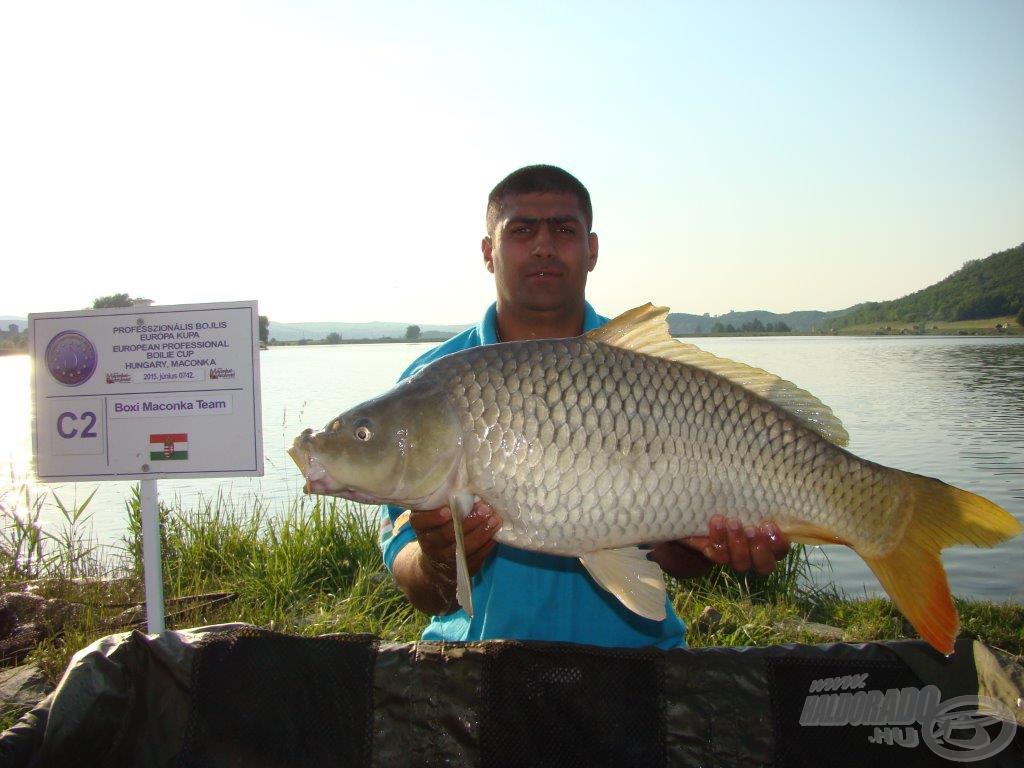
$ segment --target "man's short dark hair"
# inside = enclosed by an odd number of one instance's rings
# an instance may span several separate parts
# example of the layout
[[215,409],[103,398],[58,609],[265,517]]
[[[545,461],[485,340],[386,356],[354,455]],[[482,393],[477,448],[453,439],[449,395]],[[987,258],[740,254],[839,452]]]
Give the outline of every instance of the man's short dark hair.
[[590,195],[585,186],[575,177],[559,167],[548,165],[532,165],[514,171],[497,184],[489,194],[486,216],[487,233],[492,236],[499,217],[504,199],[508,196],[535,193],[562,193],[576,195],[588,232],[593,228],[593,213]]

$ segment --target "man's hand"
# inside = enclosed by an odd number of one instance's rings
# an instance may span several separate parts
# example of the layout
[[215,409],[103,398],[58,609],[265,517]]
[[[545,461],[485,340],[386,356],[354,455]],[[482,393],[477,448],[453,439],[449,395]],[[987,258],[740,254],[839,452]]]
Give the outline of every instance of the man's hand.
[[752,569],[764,576],[773,570],[777,562],[785,557],[789,550],[789,540],[774,523],[763,523],[757,527],[749,526],[744,528],[738,519],[715,515],[709,520],[708,536],[695,536],[654,545],[647,558],[658,563],[666,573],[677,578],[689,578],[699,576],[708,571],[712,564],[729,565],[738,572],[745,573]]
[[[458,609],[455,586],[455,537],[450,508],[443,507],[433,510],[411,511],[410,524],[418,539],[407,545],[398,553],[393,565],[394,577],[412,605],[423,612],[434,615],[443,615]],[[493,537],[501,525],[500,519],[488,505],[478,501],[463,524],[468,569],[471,576],[478,571],[495,544]]]
[[[423,554],[433,562],[450,569],[453,580],[455,565],[455,535],[450,507],[445,506],[434,510],[411,511],[410,524],[415,533]],[[481,501],[477,501],[463,523],[464,542],[470,577],[477,572],[496,543],[493,538],[501,524],[501,520],[489,505]]]

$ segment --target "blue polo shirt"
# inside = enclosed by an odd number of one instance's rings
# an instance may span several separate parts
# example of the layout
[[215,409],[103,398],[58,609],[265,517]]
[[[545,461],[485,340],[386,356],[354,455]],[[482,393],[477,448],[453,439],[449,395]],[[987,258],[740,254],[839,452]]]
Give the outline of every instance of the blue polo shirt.
[[[595,583],[577,559],[526,551],[498,543],[473,579],[474,616],[470,618],[462,609],[445,616],[434,616],[423,634],[423,640],[454,641],[505,639],[556,641],[616,647],[656,646],[665,649],[685,646],[685,627],[666,596],[666,619],[659,622],[643,618],[624,607],[615,597]],[[402,375],[400,381],[441,356],[472,347],[497,343],[496,305],[492,303],[478,325],[471,327],[416,359]],[[403,509],[391,506],[382,508],[381,547],[385,564],[391,571],[397,553],[415,538],[415,533],[402,516]],[[608,322],[587,303],[585,307],[584,333]]]

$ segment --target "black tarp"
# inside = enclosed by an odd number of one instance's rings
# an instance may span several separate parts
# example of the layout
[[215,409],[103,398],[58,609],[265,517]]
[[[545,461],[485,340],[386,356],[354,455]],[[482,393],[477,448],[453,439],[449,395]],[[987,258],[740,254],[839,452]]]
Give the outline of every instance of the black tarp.
[[[900,726],[802,723],[824,697],[893,696],[934,685],[943,703],[959,696],[991,695],[1003,703],[1002,715],[980,731],[969,723],[938,746],[958,750],[957,762],[978,754],[984,740],[1013,738],[1004,749],[973,765],[1024,766],[1024,717],[1021,706],[1022,671],[1007,657],[972,641],[958,641],[956,653],[947,660],[920,642],[692,649],[664,652],[525,642],[383,644],[369,635],[291,637],[240,624],[148,635],[137,632],[106,637],[77,653],[56,691],[0,737],[0,764],[14,766],[398,766],[445,765],[516,766],[737,766],[956,765],[924,741],[925,723]],[[826,690],[844,679],[847,690]]]

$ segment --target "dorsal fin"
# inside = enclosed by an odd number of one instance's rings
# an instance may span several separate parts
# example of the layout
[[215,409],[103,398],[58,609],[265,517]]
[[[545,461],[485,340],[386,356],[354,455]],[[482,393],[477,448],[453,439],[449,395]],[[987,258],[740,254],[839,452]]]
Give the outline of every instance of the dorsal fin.
[[766,371],[714,355],[691,344],[681,342],[671,337],[667,323],[668,307],[655,307],[650,303],[625,312],[608,323],[586,334],[590,340],[644,354],[684,363],[718,375],[765,399],[789,413],[804,426],[837,445],[846,446],[850,437],[837,416],[817,398],[792,383]]

